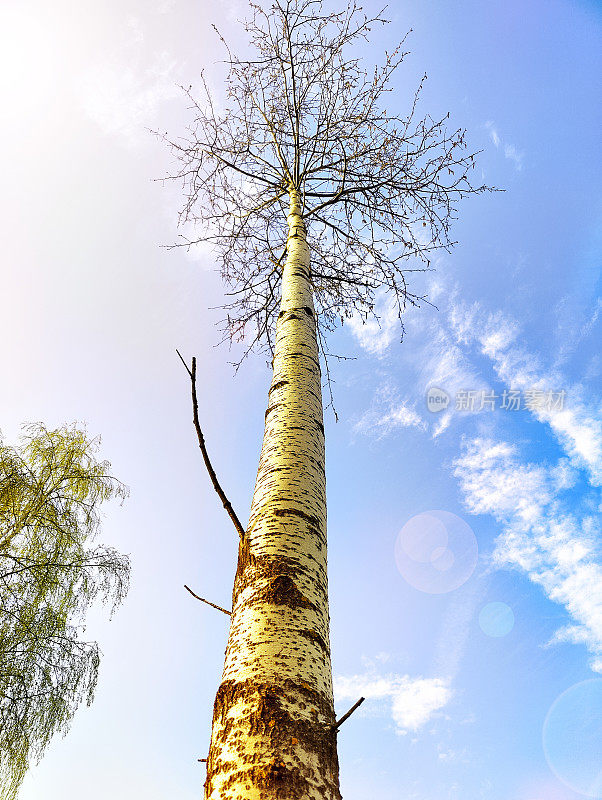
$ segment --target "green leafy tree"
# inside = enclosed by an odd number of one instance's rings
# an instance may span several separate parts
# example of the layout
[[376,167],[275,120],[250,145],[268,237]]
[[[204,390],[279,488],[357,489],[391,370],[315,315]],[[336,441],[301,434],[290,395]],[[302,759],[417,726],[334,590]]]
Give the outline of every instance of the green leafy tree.
[[99,506],[112,497],[126,498],[127,488],[110,475],[110,462],[97,460],[98,439],[89,439],[85,431],[75,425],[51,431],[38,424],[25,427],[19,448],[10,447],[0,439],[0,800],[13,800],[30,763],[40,758],[53,735],[66,732],[73,714],[83,699],[90,705],[98,677],[99,645],[80,639],[85,612],[96,597],[109,602],[113,611],[128,590],[129,559],[110,547],[92,544],[100,525]]

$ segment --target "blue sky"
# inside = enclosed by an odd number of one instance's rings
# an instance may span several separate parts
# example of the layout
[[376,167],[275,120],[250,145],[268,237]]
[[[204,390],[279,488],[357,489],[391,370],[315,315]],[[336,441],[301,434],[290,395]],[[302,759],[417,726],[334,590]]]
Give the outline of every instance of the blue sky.
[[[403,112],[422,71],[429,73],[421,109],[467,129],[485,181],[506,191],[465,201],[453,231],[458,247],[434,259],[435,272],[416,276],[414,286],[435,304],[406,312],[403,342],[385,297],[380,328],[353,321],[332,337],[332,348],[357,359],[332,365],[338,422],[326,412],[331,629],[337,708],[344,712],[362,693],[368,698],[338,735],[344,800],[572,800],[602,796],[602,752],[596,735],[602,715],[602,533],[600,526],[602,469],[600,221],[600,5],[590,0],[499,2],[408,0],[389,9],[390,23],[363,52],[369,66],[411,27],[410,54],[390,101]],[[178,192],[155,181],[169,169],[169,156],[145,129],[182,130],[188,116],[176,84],[194,84],[203,66],[219,92],[220,56],[211,21],[235,44],[244,4],[161,0],[71,4],[8,0],[1,9],[2,150],[9,157],[4,167],[1,427],[6,440],[15,441],[21,422],[84,420],[132,494],[125,506],[108,509],[102,539],[133,555],[132,591],[110,623],[99,608],[89,618],[87,635],[99,641],[104,654],[95,704],[78,712],[67,738],[56,740],[23,785],[22,800],[145,796],[149,800],[200,797],[214,694],[219,682],[228,620],[187,596],[183,583],[222,606],[229,604],[236,553],[236,537],[214,496],[195,449],[186,376],[173,349],[199,357],[202,421],[216,467],[242,519],[248,512],[259,451],[269,375],[263,357],[251,358],[234,376],[227,347],[215,347],[222,289],[208,250],[187,254],[160,248],[174,239]],[[429,412],[425,394],[435,386],[450,398],[447,410]],[[523,407],[531,390],[555,392],[551,406]],[[474,411],[456,411],[459,392],[473,392]],[[521,409],[500,408],[504,392],[519,394]],[[479,410],[482,394],[493,392],[495,408]]]

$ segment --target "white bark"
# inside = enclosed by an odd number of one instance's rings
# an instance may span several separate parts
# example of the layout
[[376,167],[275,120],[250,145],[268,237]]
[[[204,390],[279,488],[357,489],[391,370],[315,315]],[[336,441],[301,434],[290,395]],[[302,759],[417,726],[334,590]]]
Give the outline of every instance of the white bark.
[[238,567],[234,586],[232,616],[222,681],[216,697],[204,797],[208,800],[273,800],[277,798],[317,800],[340,800],[331,671],[328,614],[324,437],[319,360],[310,275],[310,258],[298,193],[291,189],[287,253],[282,282],[281,309],[277,324],[273,377],[266,414],[265,431],[248,528],[240,546]]

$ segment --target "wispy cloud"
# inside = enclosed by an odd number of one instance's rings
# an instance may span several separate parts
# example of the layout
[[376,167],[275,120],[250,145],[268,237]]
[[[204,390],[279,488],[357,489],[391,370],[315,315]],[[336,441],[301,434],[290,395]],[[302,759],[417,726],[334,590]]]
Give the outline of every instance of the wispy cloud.
[[144,33],[139,20],[132,16],[128,21],[123,40],[107,61],[90,68],[81,80],[81,102],[85,111],[105,134],[119,136],[129,145],[136,145],[148,137],[147,127],[155,124],[159,107],[163,101],[178,95],[180,91],[177,85],[177,61],[165,51],[155,53],[151,62],[145,64],[142,57],[144,52]]
[[[433,313],[428,326],[429,335],[424,337],[422,313],[408,313],[404,320],[408,339],[412,344],[407,366],[414,374],[413,384],[418,387],[425,414],[421,415],[415,401],[401,401],[392,388],[390,382],[379,388],[375,394],[371,407],[356,424],[357,431],[382,438],[403,427],[415,427],[429,432],[436,438],[448,428],[453,419],[456,414],[453,401],[448,409],[437,414],[430,414],[426,408],[426,392],[429,387],[435,386],[443,389],[452,397],[461,390],[489,391],[488,384],[473,367],[446,313]],[[375,323],[362,325],[358,317],[352,320],[351,331],[362,348],[371,355],[384,356],[399,330],[399,321],[394,306],[382,301],[380,327]],[[433,280],[430,295],[434,297],[444,291],[440,283]]]
[[354,425],[354,431],[380,439],[388,435],[397,429],[412,427],[422,430],[426,429],[426,423],[422,416],[406,401],[400,400],[392,385],[386,381],[376,392],[371,406]]
[[[460,391],[491,392],[490,384],[475,363],[474,348],[489,361],[498,380],[505,388],[518,390],[523,393],[523,405],[526,393],[534,393],[529,410],[535,419],[547,425],[566,450],[576,466],[586,468],[594,485],[602,485],[602,404],[584,397],[585,391],[581,385],[571,385],[559,368],[557,359],[552,367],[544,368],[539,355],[531,352],[525,347],[520,327],[517,322],[501,312],[486,312],[479,303],[467,304],[457,300],[457,290],[452,287],[445,292],[447,298],[441,305],[441,312],[429,321],[429,335],[424,337],[422,315],[407,314],[405,325],[412,349],[408,365],[415,375],[414,382],[423,398],[429,386],[440,387],[450,395],[451,401],[447,409],[437,414],[426,413],[422,416],[415,402],[386,397],[380,389],[376,394],[371,407],[356,425],[356,430],[382,438],[403,427],[415,427],[430,432],[434,438],[446,431],[454,420],[463,420],[470,411],[457,411],[453,399]],[[375,324],[363,326],[355,319],[351,330],[363,348],[370,353],[383,357],[394,338],[399,322],[392,306],[384,304],[380,328]],[[536,394],[550,391],[563,392],[566,402],[557,405],[535,404]],[[579,332],[580,341],[590,336],[602,305],[599,301],[590,321],[582,325]],[[440,285],[434,284],[435,289],[441,291]]]
[[593,304],[588,303],[584,305],[581,299],[574,294],[565,296],[557,305],[556,310],[558,317],[558,327],[557,334],[559,341],[558,351],[555,358],[555,366],[560,367],[574,354],[580,344],[593,334],[595,328],[598,324],[602,310],[602,297],[596,297]]
[[489,122],[485,124],[488,127],[491,139],[496,148],[500,146],[501,141],[496,129],[493,126],[493,122]]
[[[541,435],[555,439],[564,453],[554,463],[524,459],[515,443],[495,438],[496,415],[487,416],[489,437],[467,437],[454,466],[467,509],[474,514],[491,514],[503,526],[493,554],[493,566],[520,570],[552,600],[565,608],[570,621],[552,637],[551,643],[568,642],[585,644],[592,656],[591,668],[602,673],[602,533],[597,515],[602,508],[599,488],[602,484],[602,407],[593,392],[588,394],[582,385],[571,385],[559,368],[558,360],[546,367],[544,356],[528,349],[519,323],[501,312],[487,312],[478,302],[471,305],[459,301],[457,291],[446,291],[446,300],[426,339],[414,334],[412,317],[405,323],[414,346],[411,366],[417,386],[439,386],[452,396],[461,389],[487,389],[487,382],[482,376],[483,364],[488,365],[500,386],[521,392],[523,412],[540,425]],[[420,416],[415,406],[400,401],[392,390],[376,395],[374,403],[355,428],[382,437],[410,425],[438,436],[454,422],[468,418],[454,409],[452,401],[448,410],[438,414]],[[564,393],[564,403],[555,405],[537,402],[551,390]],[[592,324],[583,323],[579,331],[580,340],[590,335],[597,317],[594,311]],[[465,629],[468,609],[456,609],[459,630]],[[437,664],[437,674],[452,675],[442,662]]]
[[[429,385],[442,388],[453,398],[458,392],[469,389],[476,391],[489,389],[488,384],[472,366],[461,346],[454,339],[447,322],[443,319],[437,321],[429,341],[425,343],[420,357],[419,370],[419,379],[424,392]],[[437,437],[448,428],[455,414],[453,399],[449,408],[432,419],[432,437]]]
[[361,347],[369,354],[382,357],[394,340],[400,338],[401,328],[398,310],[393,298],[382,292],[376,299],[375,306],[375,312],[376,318],[365,319],[357,312],[346,322],[352,334],[356,339]]
[[166,14],[172,12],[176,4],[176,0],[159,0],[157,4],[156,9],[157,13],[162,14]]
[[108,135],[118,135],[124,138],[128,144],[134,144],[147,134],[146,127],[154,123],[160,103],[178,93],[174,76],[175,63],[166,52],[157,56],[156,62],[151,68],[140,71],[122,64],[104,65],[92,70],[84,80],[82,102],[85,110],[93,121]]
[[569,641],[586,645],[593,656],[590,668],[602,673],[602,567],[599,562],[601,531],[597,516],[592,513],[591,500],[598,495],[595,491],[583,500],[578,509],[561,496],[573,482],[572,465],[565,457],[554,466],[524,462],[515,445],[474,437],[464,443],[462,455],[454,462],[455,470],[468,509],[473,513],[489,513],[505,526],[496,543],[493,560],[497,566],[516,568],[526,573],[530,580],[541,587],[549,599],[564,606],[573,621],[555,634],[553,642]]
[[524,160],[524,153],[518,150],[515,145],[504,141],[499,133],[498,129],[493,121],[487,121],[484,126],[488,129],[491,140],[496,148],[502,150],[504,157],[512,162],[517,171],[522,171]]
[[476,610],[484,594],[485,588],[482,577],[474,576],[469,583],[464,586],[461,592],[456,593],[452,596],[443,616],[441,627],[441,633],[436,643],[434,658],[434,670],[436,674],[449,676],[450,680],[454,681],[459,671],[461,662],[465,652]]
[[528,351],[519,340],[520,330],[517,324],[500,313],[485,313],[477,303],[469,307],[459,304],[452,307],[449,317],[458,342],[477,344],[482,354],[489,358],[498,377],[507,387],[525,391],[565,390],[567,400],[561,405],[532,404],[530,413],[539,421],[548,425],[576,467],[586,469],[593,484],[597,486],[602,485],[602,408],[592,400],[588,402],[582,398],[583,390],[580,386],[570,386],[563,375],[555,369],[543,369],[538,357]]
[[388,700],[389,711],[396,726],[396,731],[400,735],[418,731],[449,703],[453,695],[448,680],[440,678],[414,678],[407,675],[378,675],[370,673],[367,674],[335,678],[334,687],[336,700],[356,700],[362,695],[368,700]]
[[[466,438],[460,458],[455,461],[455,474],[460,482],[466,507],[473,513],[493,515],[504,527],[497,541],[493,561],[497,567],[521,569],[553,601],[564,606],[572,622],[557,632],[552,641],[582,642],[592,652],[592,668],[602,672],[602,567],[600,563],[602,537],[595,513],[601,504],[598,488],[602,483],[602,410],[581,386],[570,385],[556,365],[546,369],[540,356],[526,348],[520,326],[506,314],[486,312],[479,304],[468,305],[457,301],[457,293],[449,292],[449,301],[429,338],[417,354],[422,380],[428,374],[432,383],[452,394],[458,390],[486,385],[475,366],[475,351],[489,363],[498,381],[506,388],[520,390],[523,395],[551,390],[565,390],[565,404],[558,406],[539,404],[534,399],[524,411],[548,430],[565,452],[555,463],[533,463],[522,458],[516,444],[489,438]],[[465,419],[450,406],[446,417],[426,425],[437,435],[454,419]],[[489,431],[495,431],[495,417],[489,416]],[[382,424],[382,436],[395,428]],[[591,326],[582,335],[588,336]]]
[[[555,463],[533,463],[523,459],[516,445],[505,441],[477,437],[465,440],[461,457],[455,461],[455,475],[459,479],[466,507],[473,513],[491,514],[504,526],[494,553],[494,565],[520,569],[554,601],[565,607],[573,622],[555,634],[553,642],[570,641],[584,643],[593,655],[592,669],[602,672],[602,567],[600,563],[600,527],[594,512],[600,503],[598,488],[602,483],[602,422],[600,410],[593,400],[585,401],[582,387],[569,385],[557,368],[544,369],[540,358],[522,344],[520,326],[501,313],[486,313],[477,303],[470,306],[456,304],[451,307],[449,317],[456,340],[466,346],[476,346],[489,360],[499,380],[508,388],[536,392],[553,388],[566,390],[567,403],[557,407],[532,402],[528,410],[534,419],[547,427],[565,452]],[[585,488],[568,496],[567,492],[584,478]]]
[[512,144],[504,144],[504,154],[505,158],[511,160],[514,164],[517,171],[521,171],[522,169],[524,158],[524,153],[518,151],[516,147]]

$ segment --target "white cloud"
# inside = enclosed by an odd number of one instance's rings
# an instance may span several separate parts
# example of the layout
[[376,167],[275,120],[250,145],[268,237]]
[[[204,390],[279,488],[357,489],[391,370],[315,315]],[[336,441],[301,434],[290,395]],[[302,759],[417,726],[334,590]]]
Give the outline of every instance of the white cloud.
[[521,171],[522,169],[524,158],[524,153],[518,151],[514,145],[510,144],[506,144],[504,147],[504,152],[505,158],[511,160],[514,164],[517,171]]
[[381,357],[396,338],[401,336],[401,327],[398,310],[394,298],[382,293],[376,298],[375,307],[375,312],[377,319],[373,318],[364,319],[356,311],[346,323],[361,347],[370,354]]
[[396,725],[397,733],[403,736],[410,731],[415,732],[424,726],[432,717],[449,703],[452,697],[449,681],[441,678],[413,678],[407,675],[381,675],[369,674],[335,678],[334,687],[336,700],[357,700],[361,695],[368,700],[390,700],[390,714]]
[[355,432],[373,436],[380,439],[399,428],[414,427],[422,430],[426,430],[426,423],[419,413],[405,401],[400,401],[390,384],[385,383],[377,391],[373,400],[372,407],[364,413],[354,426]]
[[[541,357],[527,350],[519,324],[500,312],[488,313],[477,303],[469,305],[457,301],[456,290],[444,292],[440,283],[434,288],[449,299],[429,328],[429,336],[420,338],[424,320],[410,314],[405,323],[413,344],[411,363],[418,386],[437,385],[452,396],[449,410],[420,419],[415,408],[382,391],[355,430],[373,429],[382,437],[405,424],[432,431],[435,437],[448,427],[452,419],[467,418],[453,409],[453,395],[461,390],[489,390],[486,383],[473,366],[471,348],[487,359],[503,387],[520,391],[522,407],[537,422],[547,427],[565,453],[553,463],[531,463],[523,459],[516,444],[484,438],[467,439],[455,466],[467,508],[473,513],[491,514],[502,524],[493,559],[494,566],[522,570],[551,600],[565,607],[571,622],[555,634],[552,641],[579,642],[586,645],[592,655],[591,667],[602,673],[602,568],[600,561],[602,538],[595,515],[601,508],[598,487],[602,485],[602,410],[581,386],[570,386],[558,368],[544,368]],[[525,409],[525,397],[530,390],[565,392],[563,406],[532,405]],[[489,414],[484,430],[494,431],[497,418]],[[440,661],[437,667],[440,674],[453,674]],[[511,412],[502,412],[507,422],[511,422]],[[587,336],[594,324],[582,329]]]
[[362,663],[366,669],[374,671],[378,664],[382,664],[387,663],[391,661],[392,657],[390,653],[385,651],[381,651],[376,653],[372,659],[364,655],[361,656]]
[[[428,337],[421,336],[424,324],[423,315],[410,313],[404,318],[409,338],[412,342],[411,368],[416,372],[416,384],[424,395],[428,386],[438,386],[451,396],[449,408],[437,414],[421,417],[414,404],[397,400],[386,402],[377,396],[371,408],[356,425],[356,431],[374,430],[380,438],[403,426],[431,430],[435,438],[449,427],[454,418],[461,419],[474,411],[456,411],[454,399],[459,391],[492,392],[488,383],[474,367],[469,352],[470,346],[476,346],[491,363],[497,377],[506,388],[522,391],[524,406],[525,393],[532,391],[554,391],[557,400],[561,391],[565,393],[561,404],[529,408],[530,413],[538,421],[547,424],[568,455],[573,469],[586,468],[594,485],[602,485],[602,406],[583,400],[583,387],[569,384],[557,369],[544,369],[539,358],[523,346],[519,324],[500,312],[486,313],[478,303],[470,305],[456,301],[457,292],[452,289],[446,293],[450,299],[446,311],[430,320]],[[393,305],[384,303],[380,328],[375,322],[362,326],[356,317],[352,322],[352,331],[366,351],[382,356],[393,340],[399,323]],[[441,293],[441,283],[434,288]]]
[[157,14],[164,14],[171,13],[176,5],[176,0],[159,0],[156,7]]
[[561,458],[555,466],[550,471],[550,475],[556,490],[560,490],[572,488],[578,480],[579,473],[577,469],[573,466],[568,458]]
[[[581,296],[575,292],[562,298],[557,305],[555,310],[558,318],[556,335],[557,341],[557,353],[555,359],[555,366],[560,366],[568,360],[582,342],[592,336],[600,320],[600,313],[602,309],[602,297],[596,297],[593,303],[584,304]],[[597,354],[592,358],[599,358]]]
[[454,398],[457,393],[464,390],[487,391],[488,387],[486,382],[475,372],[460,346],[454,342],[449,330],[443,323],[438,323],[433,332],[430,340],[425,346],[421,354],[420,381],[426,391],[427,386],[436,386],[447,392],[452,399],[449,408],[439,413],[433,421],[433,436],[436,437],[448,428],[456,411],[454,405]]
[[454,763],[461,762],[467,764],[471,764],[471,757],[469,751],[465,748],[459,751],[452,748],[445,748],[441,743],[438,747],[438,759],[445,763]]
[[[449,319],[456,341],[463,346],[475,345],[490,361],[497,376],[506,387],[520,390],[524,395],[531,390],[566,390],[564,407],[533,406],[529,410],[535,420],[548,426],[566,454],[555,465],[524,462],[515,444],[483,438],[474,438],[464,443],[462,456],[455,461],[455,475],[459,479],[466,507],[473,513],[489,513],[504,525],[496,544],[493,561],[497,566],[519,568],[554,601],[564,606],[573,622],[557,633],[552,640],[584,643],[593,655],[592,668],[602,672],[602,568],[598,560],[600,531],[592,510],[595,504],[596,487],[602,484],[602,421],[599,410],[583,400],[581,387],[567,385],[562,375],[555,370],[545,370],[538,358],[523,346],[519,325],[501,313],[487,314],[477,305],[451,304]],[[562,493],[576,486],[583,469],[586,473],[590,484],[584,493],[563,501]]]
[[497,129],[493,121],[486,121],[485,126],[489,132],[490,137],[494,145],[497,149],[502,148],[505,158],[512,161],[517,171],[521,171],[523,166],[524,158],[524,154],[518,150],[514,144],[504,142]]
[[587,469],[593,485],[602,485],[602,418],[601,409],[581,400],[582,390],[580,386],[568,386],[563,376],[555,370],[544,370],[537,357],[527,351],[520,342],[520,331],[517,324],[500,313],[486,314],[476,303],[469,307],[459,304],[451,307],[449,318],[457,340],[463,343],[475,342],[491,361],[498,377],[508,387],[523,391],[540,390],[566,391],[563,407],[545,406],[531,409],[532,415],[539,421],[548,425],[568,455],[574,467]]
[[498,134],[496,130],[492,127],[490,130],[490,135],[495,146],[499,147],[500,143],[500,139]]
[[157,55],[154,65],[143,70],[119,61],[109,65],[100,65],[93,69],[84,77],[82,85],[82,104],[87,114],[106,134],[122,136],[130,144],[134,144],[148,135],[146,128],[155,122],[158,109],[163,101],[180,93],[174,75],[176,63],[165,52]]
[[551,643],[565,641],[585,644],[592,654],[591,669],[602,673],[602,567],[598,560],[600,552],[600,528],[598,519],[588,511],[588,503],[583,501],[581,511],[569,510],[560,493],[574,482],[573,467],[565,457],[555,467],[521,462],[517,447],[507,443],[475,438],[464,443],[462,454],[454,463],[466,506],[472,513],[489,513],[502,523],[503,531],[497,539],[493,559],[496,566],[516,568],[526,573],[531,581],[541,587],[549,599],[564,606],[573,621],[555,634]]
[[122,39],[104,62],[91,67],[82,77],[80,88],[81,102],[86,113],[106,134],[120,136],[130,145],[139,143],[148,137],[147,127],[151,127],[156,123],[159,108],[163,101],[178,95],[181,91],[177,85],[177,61],[166,51],[154,52],[150,60],[146,54],[145,37],[140,18],[130,15],[124,28]]
[[[447,409],[436,414],[426,414],[434,439],[449,427],[455,416],[463,418],[466,413],[456,411],[454,398],[458,392],[466,390],[479,391],[490,391],[488,384],[473,367],[465,351],[461,337],[457,335],[448,313],[442,311],[430,318],[428,326],[428,336],[424,336],[424,327],[423,312],[408,314],[406,322],[408,337],[412,336],[413,354],[413,365],[417,373],[416,383],[420,388],[424,397],[427,389],[434,386],[442,389],[450,395],[451,401]],[[440,294],[443,293],[442,283],[434,282],[431,289]],[[451,289],[445,293],[447,297],[453,298],[455,291]]]
[[[378,389],[371,407],[356,425],[356,431],[366,433],[371,431],[381,438],[392,433],[401,427],[412,427],[431,431],[434,438],[447,429],[455,416],[464,417],[466,412],[456,412],[454,401],[456,393],[463,390],[490,391],[490,387],[472,366],[465,352],[464,343],[455,328],[461,323],[442,312],[411,309],[404,318],[409,350],[404,350],[409,362],[408,367],[415,373],[414,385],[418,387],[420,399],[426,412],[426,392],[429,387],[436,386],[449,394],[452,399],[449,408],[436,414],[426,413],[423,418],[417,410],[415,402],[401,401],[389,387]],[[383,356],[399,331],[399,321],[394,304],[382,297],[377,310],[381,318],[379,326],[376,322],[363,323],[357,315],[352,318],[350,327],[353,334],[364,350],[378,356]],[[440,281],[433,281],[429,292],[431,296],[444,294],[445,284]],[[431,315],[428,321],[428,336],[424,335],[424,316],[427,312]],[[446,296],[453,296],[454,292],[446,291]]]
[[484,584],[478,575],[472,578],[470,582],[463,587],[462,591],[453,594],[442,617],[441,626],[441,632],[436,643],[434,657],[434,671],[438,674],[448,675],[452,682],[458,673],[470,635],[476,610],[484,594]]
[[517,452],[515,446],[502,442],[475,438],[464,445],[462,457],[455,462],[456,466],[455,474],[460,480],[467,508],[474,514],[491,514],[502,520],[514,515],[527,524],[538,519],[547,503],[551,502],[553,496],[545,466],[519,464],[517,457]]

